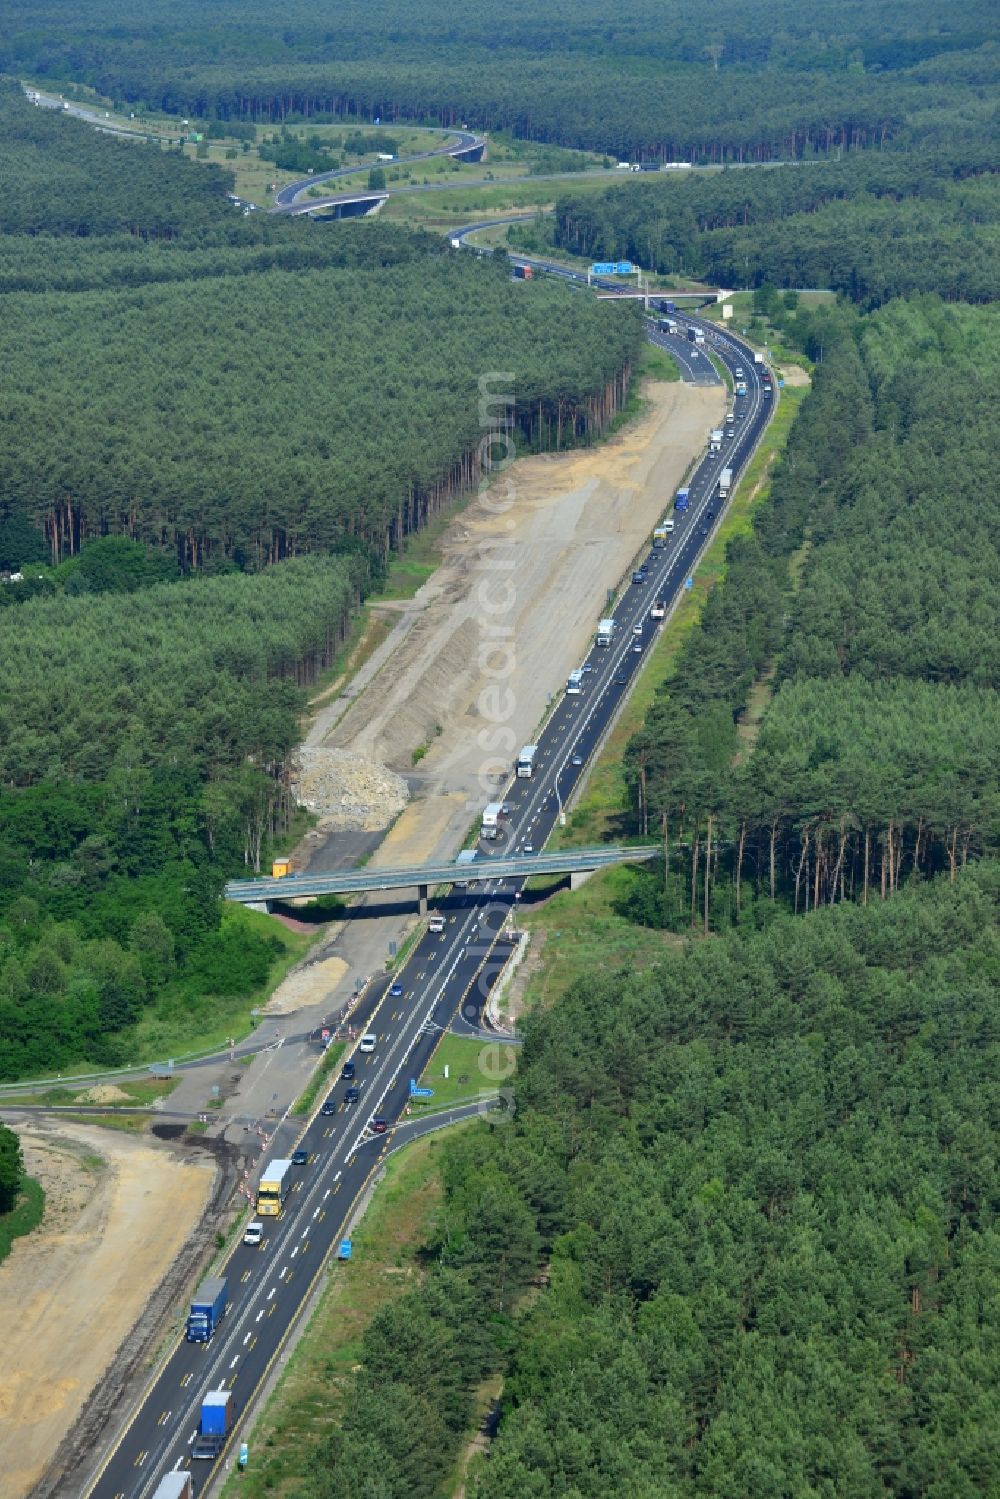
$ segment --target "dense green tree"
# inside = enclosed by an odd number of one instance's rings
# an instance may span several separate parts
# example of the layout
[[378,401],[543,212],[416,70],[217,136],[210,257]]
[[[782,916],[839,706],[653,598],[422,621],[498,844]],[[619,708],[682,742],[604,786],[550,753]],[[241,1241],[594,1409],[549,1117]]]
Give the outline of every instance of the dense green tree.
[[23,1178],[23,1162],[19,1137],[16,1132],[0,1124],[0,1214],[8,1212],[15,1206]]

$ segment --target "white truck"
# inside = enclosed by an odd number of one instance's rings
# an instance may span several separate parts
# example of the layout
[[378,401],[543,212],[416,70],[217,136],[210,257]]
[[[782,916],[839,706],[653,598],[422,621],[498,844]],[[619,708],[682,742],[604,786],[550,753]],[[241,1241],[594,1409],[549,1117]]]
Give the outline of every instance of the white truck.
[[719,497],[723,499],[727,498],[731,490],[733,474],[731,467],[726,467],[721,471],[719,479]]
[[517,778],[528,778],[532,776],[538,749],[537,745],[525,745],[519,753],[517,765]]
[[608,647],[612,644],[616,628],[616,620],[612,618],[606,618],[599,621],[596,636],[596,644],[600,647]]
[[485,840],[492,841],[499,837],[501,829],[502,803],[494,802],[487,805],[483,810],[482,819],[481,837]]
[[720,452],[722,446],[724,434],[723,429],[714,429],[710,432],[709,447],[709,452]]

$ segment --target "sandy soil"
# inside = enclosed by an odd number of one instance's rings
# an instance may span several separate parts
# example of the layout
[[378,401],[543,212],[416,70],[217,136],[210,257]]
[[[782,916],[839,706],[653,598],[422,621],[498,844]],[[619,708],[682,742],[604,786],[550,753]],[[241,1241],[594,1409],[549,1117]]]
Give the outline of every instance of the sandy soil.
[[[412,601],[389,640],[368,665],[376,670],[367,689],[332,723],[322,740],[314,729],[309,741],[349,750],[407,775],[419,798],[402,814],[373,863],[453,854],[456,839],[509,771],[519,746],[531,738],[544,715],[549,697],[586,654],[596,625],[595,599],[627,570],[725,406],[725,390],[652,382],[647,388],[648,412],[624,433],[595,450],[517,460],[490,494],[471,503],[445,536],[443,564]],[[413,751],[426,746],[416,773],[412,770]]]
[[275,990],[265,1007],[264,1013],[269,1017],[290,1014],[306,1006],[321,1003],[331,996],[348,970],[348,964],[337,955],[309,963],[289,974]]
[[805,387],[811,385],[811,378],[807,371],[796,365],[789,365],[784,367],[778,372],[778,376],[784,380],[786,385],[790,387]]
[[115,1132],[60,1121],[57,1125],[29,1123],[19,1128],[28,1172],[42,1181],[46,1194],[45,1220],[35,1232],[17,1241],[0,1270],[0,1324],[4,1329],[4,1375],[0,1393],[0,1461],[5,1499],[26,1495],[40,1476],[87,1397],[207,1205],[213,1181],[211,1165],[181,1164],[167,1151]]

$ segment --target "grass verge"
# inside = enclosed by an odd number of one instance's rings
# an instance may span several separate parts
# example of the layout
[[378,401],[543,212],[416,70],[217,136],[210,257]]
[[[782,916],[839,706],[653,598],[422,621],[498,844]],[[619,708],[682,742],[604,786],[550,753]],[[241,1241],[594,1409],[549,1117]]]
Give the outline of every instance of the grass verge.
[[614,900],[626,890],[633,876],[627,866],[618,866],[595,875],[576,892],[560,891],[539,911],[522,910],[519,914],[520,924],[532,934],[532,940],[543,944],[543,960],[535,965],[526,986],[523,1002],[526,1009],[550,1005],[575,983],[595,972],[634,972],[652,966],[669,948],[675,948],[683,939],[669,932],[639,927],[614,912]]
[[[179,1078],[158,1080],[150,1078],[116,1081],[113,1086],[127,1096],[107,1106],[111,1109],[152,1103],[156,1100],[167,1097],[178,1086]],[[53,1107],[88,1101],[81,1094],[81,1086],[74,1087],[61,1084],[56,1086],[24,1093],[6,1092],[3,1097],[12,1104]],[[102,1086],[82,1084],[82,1094],[89,1092],[91,1086]]]
[[328,1047],[310,1082],[293,1105],[290,1112],[298,1116],[305,1115],[311,1110],[322,1087],[337,1070],[346,1047],[342,1042]]
[[506,1045],[447,1034],[442,1039],[419,1080],[419,1085],[433,1089],[433,1098],[411,1101],[412,1114],[445,1110],[458,1104],[475,1101],[484,1094],[493,1093],[512,1076],[516,1060],[516,1049]]
[[625,748],[633,735],[640,728],[657,693],[670,676],[678,653],[689,633],[698,622],[708,594],[725,573],[725,553],[730,540],[749,531],[753,509],[767,494],[767,472],[785,444],[807,387],[791,387],[785,390],[776,412],[706,552],[693,573],[694,587],[682,594],[588,778],[586,788],[563,829],[554,830],[550,847],[589,846],[621,836],[629,804],[624,772]]
[[0,1216],[0,1263],[10,1254],[14,1240],[30,1232],[40,1223],[44,1213],[45,1193],[39,1182],[35,1178],[25,1177],[22,1182],[21,1192],[17,1203],[10,1212]]
[[249,1471],[241,1478],[233,1474],[223,1492],[227,1499],[268,1499],[294,1494],[310,1472],[312,1454],[326,1438],[337,1417],[346,1379],[360,1358],[362,1335],[377,1312],[422,1281],[426,1272],[420,1255],[443,1197],[438,1166],[443,1141],[433,1136],[412,1144],[387,1160],[383,1176],[364,1219],[353,1235],[353,1259],[348,1262],[334,1262],[321,1301],[288,1363],[279,1385],[254,1432]]

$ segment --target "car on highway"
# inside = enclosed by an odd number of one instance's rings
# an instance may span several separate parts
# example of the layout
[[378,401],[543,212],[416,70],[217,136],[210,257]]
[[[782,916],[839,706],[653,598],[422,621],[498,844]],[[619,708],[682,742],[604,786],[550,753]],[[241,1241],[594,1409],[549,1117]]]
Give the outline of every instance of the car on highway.
[[341,1078],[344,1080],[350,1080],[355,1077],[356,1069],[356,1065],[353,1061],[349,1060],[342,1065]]
[[503,802],[501,805],[501,815],[506,817],[511,815],[511,804],[507,802]]
[[373,1134],[380,1135],[386,1133],[388,1127],[387,1120],[383,1118],[374,1118],[371,1122],[371,1129]]
[[633,627],[633,635],[637,636],[641,636],[643,632],[643,626],[642,622],[636,622]]
[[716,511],[714,506],[709,506],[706,511],[706,515],[709,519],[713,519],[715,517]]
[[633,646],[633,653],[641,653],[643,648],[642,642],[637,639]]
[[578,768],[584,764],[583,757],[578,752],[573,754],[571,761],[571,765]]
[[263,1225],[259,1222],[254,1221],[249,1224],[244,1231],[243,1240],[244,1244],[256,1247],[261,1244],[263,1236]]
[[437,915],[430,918],[428,929],[431,934],[442,934],[445,930],[445,921],[443,916]]
[[298,1148],[292,1154],[291,1159],[292,1165],[304,1165],[308,1163],[309,1157],[309,1151],[303,1148]]
[[357,1103],[360,1098],[360,1088],[356,1086],[352,1086],[345,1090],[344,1099],[345,1106],[349,1106]]
[[327,1117],[334,1115],[336,1112],[336,1104],[335,1099],[331,1096],[323,1104],[320,1112],[322,1116]]
[[369,1032],[363,1035],[359,1044],[359,1051],[363,1054],[369,1054],[374,1053],[377,1043],[377,1037],[375,1033]]
[[397,998],[402,997],[404,991],[402,983],[395,981],[390,985],[389,992],[390,997]]
[[627,685],[628,681],[627,673],[621,672],[614,678],[614,684],[620,686]]
[[533,844],[530,842],[523,842],[521,851],[525,854],[533,854],[534,850]]

